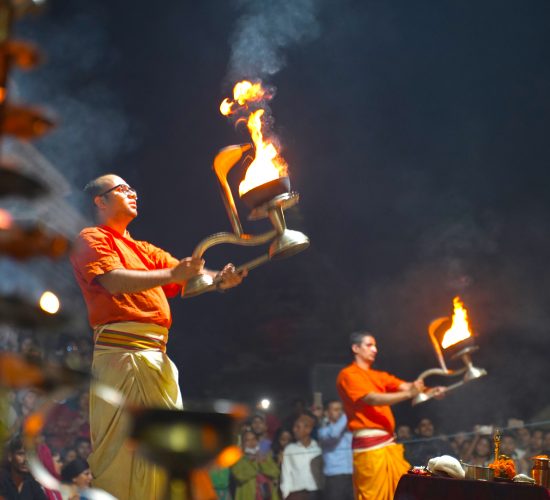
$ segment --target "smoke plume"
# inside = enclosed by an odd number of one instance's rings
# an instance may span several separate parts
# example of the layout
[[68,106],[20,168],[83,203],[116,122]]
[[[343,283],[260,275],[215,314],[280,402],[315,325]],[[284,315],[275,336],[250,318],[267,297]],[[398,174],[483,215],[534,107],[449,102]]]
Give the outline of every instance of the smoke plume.
[[257,78],[264,79],[280,71],[285,63],[284,49],[294,44],[311,40],[319,34],[319,25],[315,15],[318,8],[316,0],[282,0],[278,2],[273,2],[269,0],[239,0],[238,5],[242,12],[233,34],[231,44],[232,48],[229,66],[229,77],[233,82],[243,78]]

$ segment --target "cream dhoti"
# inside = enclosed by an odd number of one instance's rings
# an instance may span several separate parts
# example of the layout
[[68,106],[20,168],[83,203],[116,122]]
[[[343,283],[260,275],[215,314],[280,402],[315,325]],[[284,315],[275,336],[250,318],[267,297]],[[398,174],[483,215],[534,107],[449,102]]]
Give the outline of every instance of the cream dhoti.
[[352,444],[353,452],[353,480],[356,500],[392,500],[400,478],[410,467],[409,463],[404,459],[404,447],[400,444],[396,444],[392,435],[383,430],[375,429],[365,429],[354,432]]
[[[98,381],[115,389],[123,396],[128,404],[171,409],[182,409],[182,402],[178,382],[178,370],[166,354],[167,328],[152,324],[132,322],[123,322],[100,326],[94,330],[95,345],[92,370]],[[90,420],[92,451],[89,461],[94,479],[93,486],[105,490],[121,500],[145,499],[150,500],[161,499],[166,482],[162,470],[138,456],[126,445],[129,429],[129,419],[122,409],[113,406],[91,393],[90,400]]]

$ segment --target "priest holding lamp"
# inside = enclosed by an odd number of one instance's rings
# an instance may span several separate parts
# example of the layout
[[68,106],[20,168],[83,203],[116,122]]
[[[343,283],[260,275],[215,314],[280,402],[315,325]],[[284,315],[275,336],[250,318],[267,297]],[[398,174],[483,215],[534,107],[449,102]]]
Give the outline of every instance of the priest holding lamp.
[[[79,235],[71,259],[77,281],[83,293],[94,337],[93,373],[99,381],[119,391],[129,404],[174,409],[182,409],[177,369],[165,352],[172,319],[167,298],[178,295],[189,279],[201,274],[211,275],[218,290],[232,288],[241,282],[247,271],[237,272],[231,263],[219,272],[205,270],[203,260],[190,257],[178,260],[163,250],[147,242],[134,240],[126,228],[137,215],[137,192],[116,174],[106,174],[88,183],[85,191],[94,207],[97,225],[83,229]],[[90,400],[90,420],[93,451],[89,461],[94,479],[93,486],[103,489],[121,500],[140,498],[161,499],[165,486],[162,471],[133,453],[125,444],[128,423],[122,409],[114,407],[92,394]]]

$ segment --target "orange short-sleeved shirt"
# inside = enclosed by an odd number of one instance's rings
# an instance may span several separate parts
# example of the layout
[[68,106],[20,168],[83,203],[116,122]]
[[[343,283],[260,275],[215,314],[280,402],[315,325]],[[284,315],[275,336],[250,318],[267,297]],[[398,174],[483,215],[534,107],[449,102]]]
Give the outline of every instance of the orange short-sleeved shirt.
[[383,429],[393,435],[395,427],[395,419],[389,405],[374,406],[366,404],[362,399],[371,392],[381,393],[396,392],[404,381],[388,373],[371,369],[367,370],[362,369],[355,362],[341,370],[337,378],[337,389],[343,404],[344,410],[348,419],[348,426],[351,431],[369,428],[374,429]]
[[181,287],[175,284],[133,293],[111,294],[95,279],[99,276],[115,269],[142,270],[162,269],[174,267],[179,261],[168,253],[146,242],[133,240],[127,232],[124,236],[106,226],[84,228],[78,236],[71,259],[76,279],[82,291],[88,309],[89,321],[92,327],[115,322],[132,321],[152,323],[169,328],[171,324],[171,313],[167,298],[176,295]]

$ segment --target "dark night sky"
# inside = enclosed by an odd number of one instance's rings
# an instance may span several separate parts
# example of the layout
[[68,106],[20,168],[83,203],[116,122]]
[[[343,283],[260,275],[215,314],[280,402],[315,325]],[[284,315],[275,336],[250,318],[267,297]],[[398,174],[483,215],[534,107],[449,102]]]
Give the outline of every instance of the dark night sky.
[[[548,189],[550,150],[550,5],[546,0],[463,2],[326,0],[306,3],[315,6],[317,34],[283,49],[284,67],[266,81],[278,88],[271,107],[294,187],[301,195],[301,204],[286,215],[290,227],[308,233],[313,246],[305,253],[254,271],[240,288],[224,295],[208,294],[188,301],[172,301],[174,319],[169,352],[180,368],[183,394],[188,397],[221,396],[237,398],[310,396],[310,372],[316,363],[346,363],[348,332],[365,326],[376,333],[380,347],[378,366],[409,379],[436,363],[425,331],[432,318],[450,314],[453,295],[460,294],[469,310],[481,348],[474,361],[488,370],[490,376],[440,402],[412,411],[402,406],[397,415],[414,419],[425,412],[455,428],[511,416],[530,418],[548,404],[548,257],[550,246]],[[26,22],[20,30],[49,49],[49,64],[39,72],[21,77],[21,96],[51,105],[64,120],[60,130],[38,146],[79,186],[97,173],[116,171],[140,191],[140,215],[131,228],[134,237],[149,240],[183,258],[202,237],[230,228],[209,165],[220,147],[249,140],[218,114],[218,103],[229,93],[228,63],[238,21],[251,3],[214,0],[199,2],[52,1],[47,15]],[[261,253],[223,247],[206,253],[207,266],[214,267]],[[263,226],[246,222],[247,231],[259,232]]]

